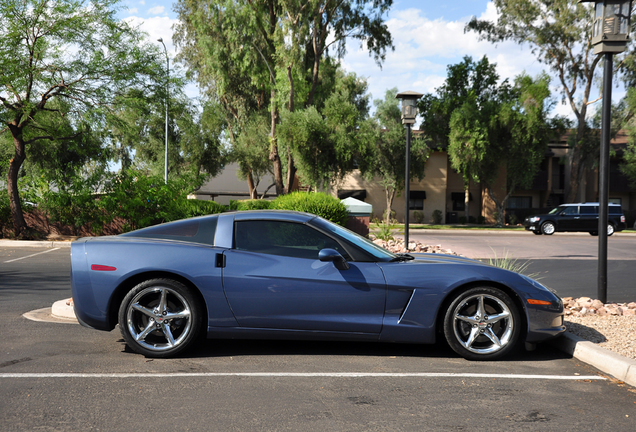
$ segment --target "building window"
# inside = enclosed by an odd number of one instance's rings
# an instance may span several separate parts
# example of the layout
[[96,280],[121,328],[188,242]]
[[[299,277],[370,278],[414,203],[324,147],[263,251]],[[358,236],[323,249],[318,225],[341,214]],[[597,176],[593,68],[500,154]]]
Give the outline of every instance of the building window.
[[341,199],[345,199],[350,197],[363,201],[365,200],[367,196],[367,192],[363,189],[364,190],[338,190],[338,198]]
[[423,202],[426,198],[426,191],[410,191],[409,204],[409,210],[424,210],[424,204]]
[[532,208],[532,196],[520,196],[522,197],[516,196],[518,197],[510,197],[507,202],[507,209],[525,209]]
[[[465,192],[452,192],[451,194],[452,208],[453,211],[465,211]],[[469,202],[473,200],[472,193],[469,193]]]

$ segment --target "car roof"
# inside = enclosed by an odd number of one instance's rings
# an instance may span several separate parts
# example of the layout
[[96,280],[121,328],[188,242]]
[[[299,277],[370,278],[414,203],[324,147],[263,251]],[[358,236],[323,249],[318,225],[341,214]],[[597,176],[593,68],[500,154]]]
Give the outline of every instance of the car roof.
[[[587,202],[583,203],[572,203],[560,204],[559,207],[572,206],[582,206],[580,205],[593,206],[591,205],[599,206],[599,203],[597,202]],[[613,206],[619,206],[622,204],[612,203],[608,203],[608,205]]]

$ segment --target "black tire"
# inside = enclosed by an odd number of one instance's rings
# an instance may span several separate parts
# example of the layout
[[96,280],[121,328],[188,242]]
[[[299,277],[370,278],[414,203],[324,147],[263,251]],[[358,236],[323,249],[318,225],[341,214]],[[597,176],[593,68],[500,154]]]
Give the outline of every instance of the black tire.
[[556,230],[554,223],[550,221],[545,221],[541,226],[541,230],[542,234],[548,235],[552,235]]
[[596,231],[591,231],[590,234],[592,236],[598,236],[598,232]]
[[444,322],[444,335],[450,347],[459,355],[469,360],[495,360],[507,355],[515,349],[519,340],[522,326],[521,317],[517,307],[508,295],[499,289],[491,287],[476,287],[463,292],[452,302],[445,313]]
[[168,279],[152,279],[140,283],[127,294],[120,305],[118,318],[121,333],[127,345],[133,350],[148,357],[161,358],[172,357],[190,347],[197,338],[203,325],[203,314],[198,300],[188,288],[179,282]]
[[607,228],[607,236],[609,236],[613,235],[615,231],[615,227],[610,223]]
[[540,231],[536,230],[531,232],[533,232],[533,234],[538,235],[542,235],[542,233]]

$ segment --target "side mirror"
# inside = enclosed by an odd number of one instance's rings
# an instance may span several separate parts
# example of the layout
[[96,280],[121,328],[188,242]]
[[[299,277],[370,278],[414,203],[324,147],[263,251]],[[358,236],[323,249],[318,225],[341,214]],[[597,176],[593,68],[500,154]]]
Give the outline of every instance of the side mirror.
[[339,270],[348,270],[350,267],[348,263],[340,253],[333,249],[329,248],[326,248],[319,251],[319,260],[322,262],[333,262],[334,266]]

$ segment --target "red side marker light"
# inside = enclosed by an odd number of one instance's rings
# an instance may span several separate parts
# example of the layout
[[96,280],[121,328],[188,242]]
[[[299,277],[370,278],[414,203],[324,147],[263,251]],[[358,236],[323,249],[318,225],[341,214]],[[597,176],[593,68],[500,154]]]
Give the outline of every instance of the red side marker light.
[[115,271],[117,270],[116,267],[101,265],[100,265],[95,264],[91,265],[91,270],[98,271]]
[[551,302],[549,301],[532,299],[528,299],[527,301],[529,304],[536,305],[551,305]]

